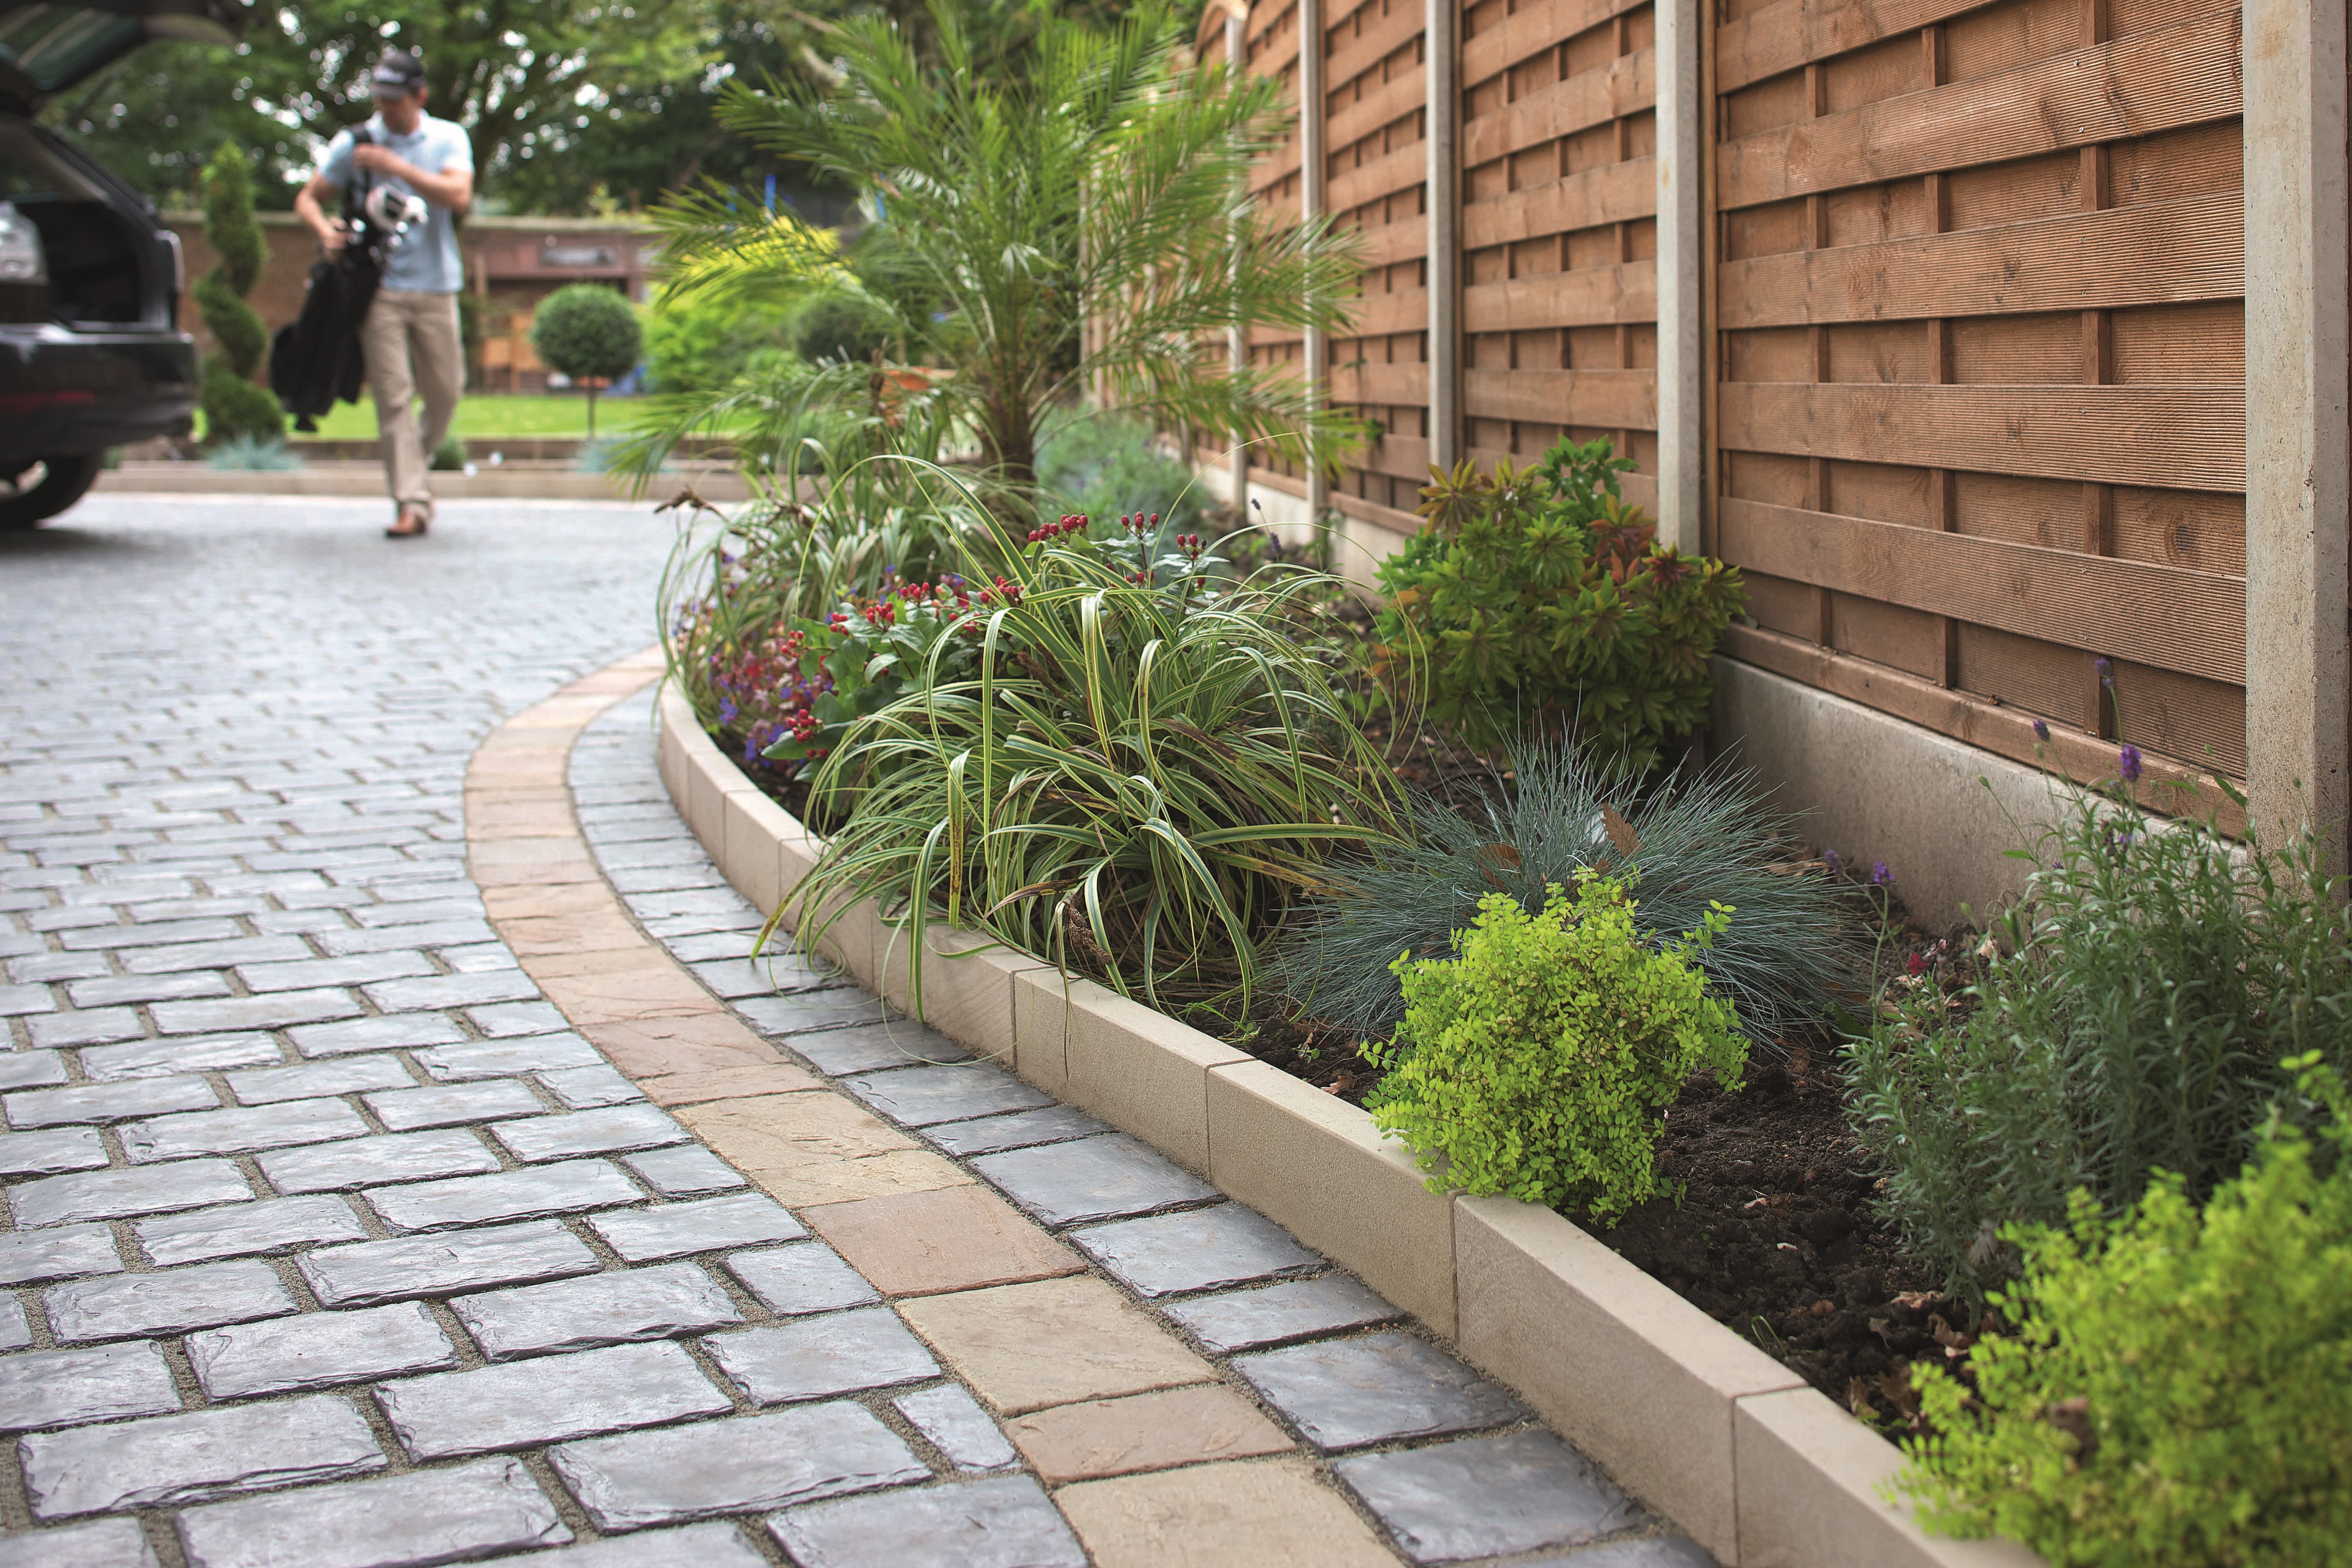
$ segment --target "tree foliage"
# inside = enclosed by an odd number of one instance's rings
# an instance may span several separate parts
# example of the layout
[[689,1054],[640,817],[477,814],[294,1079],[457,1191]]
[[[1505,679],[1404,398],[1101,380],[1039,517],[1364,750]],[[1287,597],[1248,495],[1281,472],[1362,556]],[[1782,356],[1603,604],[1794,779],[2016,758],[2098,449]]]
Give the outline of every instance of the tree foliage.
[[[940,0],[929,13],[939,58],[927,60],[916,39],[881,16],[854,17],[834,34],[838,81],[782,80],[726,89],[718,118],[759,148],[871,196],[872,225],[845,259],[867,292],[898,309],[905,361],[954,369],[937,392],[980,445],[983,470],[1019,485],[1031,479],[1044,415],[1085,387],[1160,426],[1236,432],[1297,459],[1328,460],[1357,433],[1353,417],[1314,405],[1299,378],[1257,369],[1226,374],[1225,331],[1245,323],[1344,332],[1358,267],[1347,244],[1325,224],[1282,227],[1239,198],[1249,161],[1276,145],[1285,123],[1279,82],[1192,66],[1177,16],[1155,3],[1105,30],[1058,15],[1043,17],[1020,68],[996,76],[961,15]],[[656,209],[681,288],[721,287],[841,261],[739,193],[709,182]],[[661,426],[673,437],[730,415],[735,407],[699,398],[656,408]],[[1076,328],[1089,312],[1099,329],[1082,362]]]

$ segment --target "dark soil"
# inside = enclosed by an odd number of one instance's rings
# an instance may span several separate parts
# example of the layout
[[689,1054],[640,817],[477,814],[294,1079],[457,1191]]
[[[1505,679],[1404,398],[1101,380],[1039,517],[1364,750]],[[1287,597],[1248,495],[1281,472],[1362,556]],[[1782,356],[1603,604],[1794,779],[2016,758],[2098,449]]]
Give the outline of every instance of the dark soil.
[[[1940,1294],[1938,1273],[1902,1252],[1896,1234],[1873,1209],[1880,1172],[1850,1133],[1834,1067],[1834,1043],[1825,1037],[1796,1050],[1786,1064],[1753,1064],[1745,1090],[1729,1094],[1708,1077],[1693,1080],[1665,1114],[1656,1153],[1660,1173],[1682,1184],[1681,1202],[1663,1198],[1636,1207],[1612,1229],[1581,1214],[1569,1216],[1632,1262],[1787,1365],[1835,1401],[1894,1436],[1922,1430],[1908,1380],[1911,1363],[1930,1357],[1963,1370],[1976,1324],[1965,1304]],[[1357,1056],[1354,1036],[1332,1026],[1268,1012],[1225,1037],[1254,1057],[1358,1105],[1380,1076]],[[1887,941],[1878,957],[1882,983],[1958,991],[1975,977],[1967,932],[1953,931],[1940,942],[1906,925]]]

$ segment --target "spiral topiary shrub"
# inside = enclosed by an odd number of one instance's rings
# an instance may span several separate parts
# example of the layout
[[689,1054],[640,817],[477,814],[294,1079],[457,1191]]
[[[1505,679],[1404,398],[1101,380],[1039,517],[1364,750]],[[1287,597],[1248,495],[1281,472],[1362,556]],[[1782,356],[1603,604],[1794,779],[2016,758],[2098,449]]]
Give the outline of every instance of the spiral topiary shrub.
[[219,348],[203,365],[202,399],[208,443],[282,437],[286,417],[276,397],[253,379],[268,344],[266,324],[244,298],[259,279],[266,254],[266,236],[254,216],[250,168],[246,157],[234,143],[225,142],[201,174],[205,235],[221,260],[192,289],[204,322]]

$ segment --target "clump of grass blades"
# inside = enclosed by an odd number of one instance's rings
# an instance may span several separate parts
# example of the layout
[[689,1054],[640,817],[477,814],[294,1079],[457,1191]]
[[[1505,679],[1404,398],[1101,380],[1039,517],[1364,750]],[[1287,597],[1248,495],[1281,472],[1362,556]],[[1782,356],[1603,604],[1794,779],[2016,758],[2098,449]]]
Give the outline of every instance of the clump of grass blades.
[[[859,721],[812,780],[817,804],[855,804],[793,901],[809,917],[871,895],[919,951],[927,927],[942,919],[1088,973],[1164,1008],[1204,1007],[1227,1018],[1247,1011],[1264,944],[1294,917],[1303,895],[1329,889],[1327,858],[1335,847],[1391,842],[1402,825],[1390,775],[1374,748],[1343,715],[1328,670],[1300,634],[1306,603],[1330,591],[1330,578],[1297,568],[1266,567],[1218,594],[1133,580],[1123,563],[1082,541],[1076,549],[1049,544],[1021,558],[1024,591],[986,616],[981,675],[948,681],[933,667],[897,701]],[[971,576],[987,582],[989,565],[975,552]]]
[[1827,878],[1790,863],[1792,817],[1770,808],[1744,773],[1725,761],[1647,784],[1631,767],[1597,761],[1564,741],[1525,742],[1508,752],[1512,787],[1469,812],[1420,792],[1410,801],[1411,842],[1381,846],[1320,896],[1272,957],[1271,978],[1300,1009],[1368,1036],[1387,1036],[1405,1013],[1401,986],[1388,967],[1402,953],[1441,958],[1476,915],[1481,897],[1501,891],[1529,910],[1544,908],[1548,886],[1574,887],[1580,867],[1629,880],[1643,940],[1662,943],[1698,926],[1715,901],[1735,910],[1728,930],[1694,958],[1712,987],[1736,1004],[1741,1029],[1761,1055],[1785,1055],[1789,1035],[1816,1026],[1837,998],[1859,999],[1865,940]]
[[1969,994],[1975,1006],[1957,1024],[1930,987],[1849,1044],[1852,1112],[1858,1139],[1888,1166],[1884,1207],[1902,1226],[1906,1247],[1974,1290],[2012,1273],[2019,1258],[2001,1233],[2011,1223],[2063,1226],[2077,1189],[2112,1218],[2140,1197],[2158,1170],[2173,1173],[2199,1203],[2252,1157],[2274,1104],[2308,1115],[2283,1063],[2315,1049],[2337,1071],[2352,1064],[2352,922],[2316,838],[2298,834],[2278,847],[2241,844],[2193,820],[2156,825],[2117,786],[2053,794],[2051,824],[2011,853],[2035,864],[2024,898],[1994,925],[2003,949]]

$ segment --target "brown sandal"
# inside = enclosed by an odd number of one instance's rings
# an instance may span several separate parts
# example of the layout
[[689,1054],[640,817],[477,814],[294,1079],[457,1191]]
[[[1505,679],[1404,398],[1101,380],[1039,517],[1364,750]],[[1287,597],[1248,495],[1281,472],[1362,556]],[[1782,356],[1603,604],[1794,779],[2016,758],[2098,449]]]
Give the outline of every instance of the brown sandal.
[[411,538],[424,536],[429,530],[430,515],[421,508],[404,507],[401,510],[396,522],[384,531],[387,538]]

